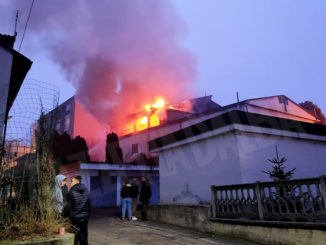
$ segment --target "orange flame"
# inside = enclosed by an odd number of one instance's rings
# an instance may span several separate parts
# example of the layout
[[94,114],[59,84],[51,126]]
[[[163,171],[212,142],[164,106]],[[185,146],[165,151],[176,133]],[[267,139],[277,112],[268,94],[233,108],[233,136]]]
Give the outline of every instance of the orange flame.
[[144,117],[142,117],[136,120],[136,131],[140,131],[148,128],[148,117],[146,116]]
[[133,122],[131,122],[125,125],[124,130],[124,134],[134,133],[136,131],[141,131],[146,129],[150,127],[154,127],[159,126],[161,122],[159,114],[165,107],[166,102],[165,102],[164,98],[160,97],[156,97],[154,103],[152,104],[146,104],[144,108],[147,113],[147,116],[143,116],[139,118],[138,118]]
[[156,97],[156,99],[155,103],[151,104],[147,104],[145,107],[146,112],[147,111],[150,111],[154,109],[163,109],[165,105],[165,100],[161,97]]

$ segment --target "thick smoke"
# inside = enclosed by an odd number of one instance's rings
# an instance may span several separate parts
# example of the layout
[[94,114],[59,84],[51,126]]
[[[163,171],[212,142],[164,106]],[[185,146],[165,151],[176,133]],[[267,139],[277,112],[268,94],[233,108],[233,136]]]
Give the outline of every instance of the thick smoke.
[[[65,0],[36,0],[28,28],[31,35],[40,38],[41,44],[48,49],[54,61],[59,65],[76,88],[77,97],[86,110],[92,114],[102,123],[117,124],[128,114],[141,110],[145,103],[152,102],[155,96],[163,96],[171,103],[190,96],[189,85],[195,78],[195,58],[186,50],[179,43],[185,33],[185,27],[182,21],[177,15],[171,2],[167,0],[98,0],[94,1],[84,0],[69,1]],[[13,9],[22,9],[26,15],[30,5],[30,1],[22,0],[11,0]]]

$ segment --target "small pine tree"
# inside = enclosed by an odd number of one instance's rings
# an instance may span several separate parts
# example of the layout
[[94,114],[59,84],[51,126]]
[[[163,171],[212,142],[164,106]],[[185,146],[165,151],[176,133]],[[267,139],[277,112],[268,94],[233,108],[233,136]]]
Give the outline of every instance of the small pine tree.
[[267,160],[273,164],[274,164],[273,167],[272,171],[261,171],[264,173],[268,174],[271,179],[273,179],[273,181],[290,180],[292,177],[296,168],[293,168],[293,169],[289,171],[285,171],[285,168],[284,163],[288,160],[284,157],[283,156],[280,160],[279,157],[277,146],[275,146],[276,150],[276,158],[268,159]]

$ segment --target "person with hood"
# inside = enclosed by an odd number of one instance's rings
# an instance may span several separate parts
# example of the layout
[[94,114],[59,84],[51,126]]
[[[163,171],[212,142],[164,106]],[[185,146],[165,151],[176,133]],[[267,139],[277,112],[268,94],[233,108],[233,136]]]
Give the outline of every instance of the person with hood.
[[131,221],[132,215],[132,185],[128,182],[130,181],[126,179],[124,182],[124,184],[121,190],[122,206],[122,221],[124,221],[126,217],[126,211],[128,208],[128,220]]
[[147,210],[150,198],[151,198],[152,194],[150,185],[148,180],[147,177],[143,176],[142,175],[141,182],[141,188],[139,200],[140,201],[142,205],[141,206],[141,212],[142,220],[147,220]]
[[64,205],[64,197],[62,192],[62,188],[65,184],[66,180],[66,178],[64,175],[60,174],[55,177],[55,188],[54,192],[55,206],[57,211],[61,214],[63,213]]
[[88,244],[88,221],[90,214],[91,205],[90,202],[90,196],[86,186],[81,183],[81,176],[76,176],[71,179],[71,188],[68,194],[68,201],[70,208],[70,218],[71,222],[78,230],[78,231],[75,237],[75,244],[86,245]]

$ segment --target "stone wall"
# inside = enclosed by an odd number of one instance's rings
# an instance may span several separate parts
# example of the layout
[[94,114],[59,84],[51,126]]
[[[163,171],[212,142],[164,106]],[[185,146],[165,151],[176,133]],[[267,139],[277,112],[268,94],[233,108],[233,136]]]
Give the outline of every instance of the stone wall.
[[201,231],[238,239],[243,239],[263,244],[284,245],[320,245],[325,244],[326,238],[326,233],[325,224],[286,222],[281,222],[233,220],[220,219],[213,221],[209,220],[210,215],[209,206],[187,205],[150,205],[148,212],[148,219],[152,221],[156,221]]
[[19,241],[0,241],[0,245],[73,245],[74,243],[74,234],[67,233],[63,235],[59,235],[49,238],[40,238],[31,240]]

